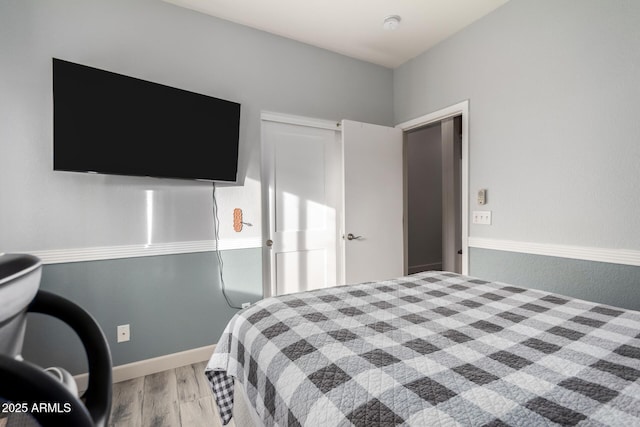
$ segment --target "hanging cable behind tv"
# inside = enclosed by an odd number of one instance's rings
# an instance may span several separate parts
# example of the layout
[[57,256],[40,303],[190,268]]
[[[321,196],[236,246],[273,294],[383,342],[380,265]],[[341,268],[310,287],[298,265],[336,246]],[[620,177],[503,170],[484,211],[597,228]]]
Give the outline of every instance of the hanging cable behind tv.
[[213,184],[213,189],[212,193],[213,205],[214,234],[215,246],[215,251],[217,256],[219,269],[220,283],[221,290],[224,298],[228,306],[235,309],[240,309],[243,307],[239,307],[232,304],[226,293],[223,271],[224,264],[222,258],[221,252],[219,248],[219,225],[220,223],[218,215],[218,209],[216,195],[216,186],[214,181]]

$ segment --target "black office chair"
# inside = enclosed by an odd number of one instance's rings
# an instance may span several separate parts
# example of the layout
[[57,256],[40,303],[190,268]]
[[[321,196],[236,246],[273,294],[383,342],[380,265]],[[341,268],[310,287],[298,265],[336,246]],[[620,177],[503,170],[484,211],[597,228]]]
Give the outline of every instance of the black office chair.
[[[40,289],[27,308],[28,312],[47,314],[60,319],[73,329],[81,340],[87,356],[89,372],[89,379],[87,391],[79,398],[72,394],[62,383],[39,367],[28,362],[17,360],[13,354],[0,354],[0,401],[3,405],[4,413],[0,413],[0,420],[8,414],[10,419],[13,415],[24,418],[26,409],[26,418],[32,417],[43,426],[106,427],[111,412],[112,375],[111,356],[107,341],[99,325],[89,313],[76,304],[62,297]],[[6,327],[5,322],[0,322],[0,328]]]

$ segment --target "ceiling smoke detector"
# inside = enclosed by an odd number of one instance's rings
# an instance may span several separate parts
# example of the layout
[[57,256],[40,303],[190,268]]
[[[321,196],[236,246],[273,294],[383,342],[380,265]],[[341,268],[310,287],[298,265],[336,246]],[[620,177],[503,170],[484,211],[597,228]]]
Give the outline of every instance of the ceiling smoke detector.
[[383,28],[386,30],[396,30],[398,27],[400,23],[401,19],[401,17],[397,15],[391,15],[386,17],[385,17],[383,21]]

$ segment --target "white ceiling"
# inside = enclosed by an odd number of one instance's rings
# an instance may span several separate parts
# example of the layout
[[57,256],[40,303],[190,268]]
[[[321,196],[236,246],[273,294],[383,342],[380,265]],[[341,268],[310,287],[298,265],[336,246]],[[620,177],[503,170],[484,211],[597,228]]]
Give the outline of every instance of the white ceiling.
[[[164,0],[170,3],[315,46],[387,67],[394,68],[411,59],[507,2],[509,0]],[[390,15],[398,15],[402,18],[398,29],[391,31],[383,29],[383,19]]]

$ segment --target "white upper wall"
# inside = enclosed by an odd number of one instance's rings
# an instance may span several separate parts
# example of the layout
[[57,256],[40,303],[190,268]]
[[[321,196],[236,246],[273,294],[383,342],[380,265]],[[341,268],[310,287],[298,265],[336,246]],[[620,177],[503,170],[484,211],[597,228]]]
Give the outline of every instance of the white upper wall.
[[[261,237],[260,174],[260,111],[265,110],[330,119],[348,119],[392,125],[392,71],[387,69],[154,0],[22,0],[0,2],[0,202],[0,252],[28,251],[206,240],[213,239],[211,185],[194,182],[60,172],[52,171],[52,97],[51,58],[55,57],[241,103],[240,160],[239,174],[244,186],[218,189],[222,238]],[[233,208],[243,208],[245,221],[255,224],[237,235],[232,229]]]
[[394,111],[397,124],[465,100],[470,99],[470,209],[479,209],[474,196],[478,188],[487,188],[489,204],[480,209],[493,211],[492,226],[470,226],[470,236],[529,242],[640,250],[640,106],[640,2],[635,0],[512,0],[505,5],[461,32],[394,71]]

